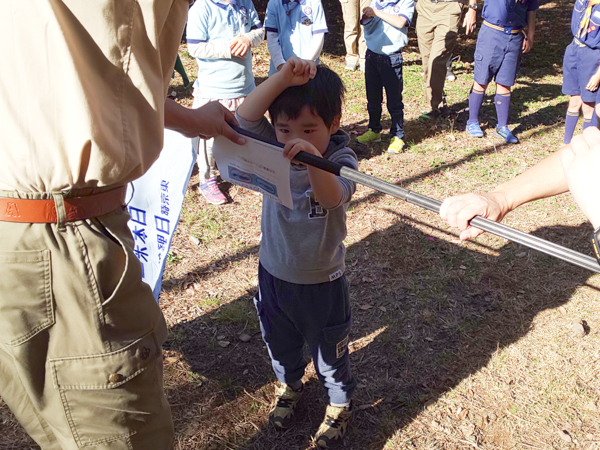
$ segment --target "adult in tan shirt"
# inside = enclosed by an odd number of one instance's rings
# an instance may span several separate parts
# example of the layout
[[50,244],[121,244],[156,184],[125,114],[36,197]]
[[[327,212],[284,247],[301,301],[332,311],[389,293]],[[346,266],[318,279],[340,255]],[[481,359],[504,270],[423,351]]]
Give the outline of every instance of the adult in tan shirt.
[[188,0],[24,0],[0,2],[0,56],[4,62],[0,69],[0,274],[0,395],[42,449],[170,449],[174,430],[163,390],[161,345],[166,337],[166,325],[149,287],[142,282],[140,265],[132,250],[134,243],[126,225],[129,217],[123,205],[125,184],[141,176],[157,158],[161,149],[164,124],[188,136],[210,137],[221,133],[234,140],[241,138],[226,125],[234,120],[229,112],[217,103],[191,111],[165,99],[188,8]]

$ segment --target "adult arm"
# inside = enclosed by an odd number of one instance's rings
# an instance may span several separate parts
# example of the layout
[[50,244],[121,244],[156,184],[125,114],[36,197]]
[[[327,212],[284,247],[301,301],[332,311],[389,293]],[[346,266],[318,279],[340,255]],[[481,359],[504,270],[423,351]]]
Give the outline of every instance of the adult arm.
[[589,127],[580,135],[573,138],[570,145],[563,148],[561,155],[562,165],[569,189],[579,206],[595,228],[600,227],[600,178],[597,171],[600,167],[600,131],[595,127]]
[[496,187],[492,192],[481,194],[472,193],[448,198],[443,202],[440,211],[440,216],[452,226],[461,229],[460,239],[464,240],[478,236],[484,231],[469,225],[469,220],[478,215],[496,221],[500,221],[509,212],[521,205],[532,201],[566,192],[568,187],[561,163],[562,148],[543,160],[520,175]]
[[[465,32],[468,36],[475,29],[476,23],[476,10],[472,8],[468,8],[466,13],[462,24],[465,29]],[[477,5],[477,1],[470,1],[468,4]]]
[[166,99],[164,107],[164,124],[166,128],[176,131],[189,138],[198,137],[205,139],[209,139],[218,135],[222,135],[233,142],[243,146],[245,139],[231,128],[229,124],[238,125],[234,115],[222,105],[218,102],[211,102],[199,108],[195,109],[186,108],[180,105],[171,99]]

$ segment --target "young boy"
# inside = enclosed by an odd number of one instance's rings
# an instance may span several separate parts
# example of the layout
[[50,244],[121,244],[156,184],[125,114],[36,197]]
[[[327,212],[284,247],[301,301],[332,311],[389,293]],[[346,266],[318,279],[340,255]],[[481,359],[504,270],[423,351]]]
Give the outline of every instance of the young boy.
[[[303,389],[302,379],[306,363],[303,356],[303,346],[305,342],[310,346],[316,373],[328,393],[329,403],[324,420],[316,434],[315,440],[319,446],[328,448],[340,443],[344,437],[351,414],[351,396],[356,384],[350,369],[348,342],[351,320],[348,286],[344,273],[345,248],[343,242],[346,235],[346,209],[356,186],[353,182],[313,167],[293,164],[290,175],[294,209],[290,210],[266,197],[263,201],[259,273],[259,291],[255,300],[264,340],[267,345],[275,374],[281,385],[277,391],[277,401],[270,414],[270,422],[279,429],[289,428],[294,417],[294,409]],[[339,75],[324,66],[316,67],[314,62],[291,57],[280,70],[257,87],[238,108],[236,116],[241,126],[255,133],[285,144],[282,156],[292,159],[300,150],[357,169],[357,156],[347,146],[350,137],[339,129],[345,89]],[[263,116],[268,109],[271,123]]]
[[583,109],[583,130],[592,125],[597,126],[597,120],[593,124],[594,108],[597,102],[598,88],[600,81],[600,5],[592,0],[576,0],[572,16],[571,27],[574,39],[565,52],[563,63],[563,79],[562,92],[570,97],[565,123],[564,144],[570,144],[579,116],[579,110]]
[[[233,112],[255,86],[253,73],[251,48],[260,45],[264,38],[264,30],[251,0],[206,0],[195,2],[189,11],[186,35],[189,53],[196,58],[198,66],[198,77],[194,84],[194,99],[193,108],[198,108],[211,101],[218,101]],[[198,162],[200,181],[200,191],[209,202],[216,205],[226,203],[227,199],[217,186],[215,159],[212,154],[213,139],[206,140],[195,138],[194,144],[198,153]]]
[[364,32],[367,48],[365,60],[365,80],[367,99],[367,107],[369,118],[368,130],[357,138],[358,143],[381,142],[381,123],[383,92],[385,87],[387,102],[387,107],[391,117],[390,135],[392,136],[388,149],[388,153],[399,154],[404,147],[404,129],[403,124],[404,118],[402,97],[403,87],[403,79],[402,70],[403,64],[402,49],[408,41],[407,31],[414,12],[414,0],[373,0],[370,7],[364,8],[361,22],[364,26]]
[[494,135],[503,139],[507,143],[515,144],[519,142],[507,126],[508,120],[511,91],[515,81],[520,55],[532,50],[535,28],[535,19],[536,11],[539,7],[538,0],[512,0],[508,1],[485,1],[482,12],[483,25],[479,31],[475,53],[474,81],[469,98],[469,118],[465,131],[473,137],[483,137],[483,133],[480,127],[478,116],[488,84],[494,78],[496,83],[495,103],[498,121]]
[[324,36],[328,31],[321,0],[269,0],[266,13],[265,24],[267,35],[267,45],[271,58],[269,76],[277,72],[290,57],[296,56],[302,59],[316,61],[317,63],[323,47]]

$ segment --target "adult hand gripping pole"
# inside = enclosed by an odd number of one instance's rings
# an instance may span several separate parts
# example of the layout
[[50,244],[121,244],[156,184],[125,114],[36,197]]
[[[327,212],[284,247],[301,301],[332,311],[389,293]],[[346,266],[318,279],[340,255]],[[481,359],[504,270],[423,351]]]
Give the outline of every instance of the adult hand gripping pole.
[[[441,205],[440,201],[414,192],[323,158],[301,151],[296,156],[294,160],[320,169],[333,174],[350,180],[439,214]],[[504,238],[589,270],[600,273],[600,266],[596,259],[570,249],[482,217],[477,216],[470,220],[470,225]],[[283,148],[283,144],[262,137],[237,127],[232,127],[239,133],[270,144]]]

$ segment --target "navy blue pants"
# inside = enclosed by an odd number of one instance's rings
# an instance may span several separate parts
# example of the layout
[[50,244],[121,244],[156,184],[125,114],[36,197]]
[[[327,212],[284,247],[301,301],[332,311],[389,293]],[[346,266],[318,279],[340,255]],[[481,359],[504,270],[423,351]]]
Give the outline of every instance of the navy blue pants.
[[387,103],[387,108],[391,116],[390,135],[400,138],[404,137],[404,109],[402,93],[403,89],[403,60],[401,52],[388,55],[380,54],[367,50],[365,60],[365,79],[367,99],[367,108],[369,115],[369,128],[378,133],[382,130],[381,122],[383,93],[385,87]]
[[310,348],[317,375],[327,391],[330,403],[341,404],[348,402],[356,384],[351,372],[348,348],[348,340],[351,322],[348,286],[345,275],[331,282],[309,285],[289,283],[272,276],[259,263],[259,290],[254,300],[260,322],[262,334],[272,360],[272,366],[278,380],[283,383],[291,384],[301,379],[307,364],[303,355],[303,348],[305,341]]

